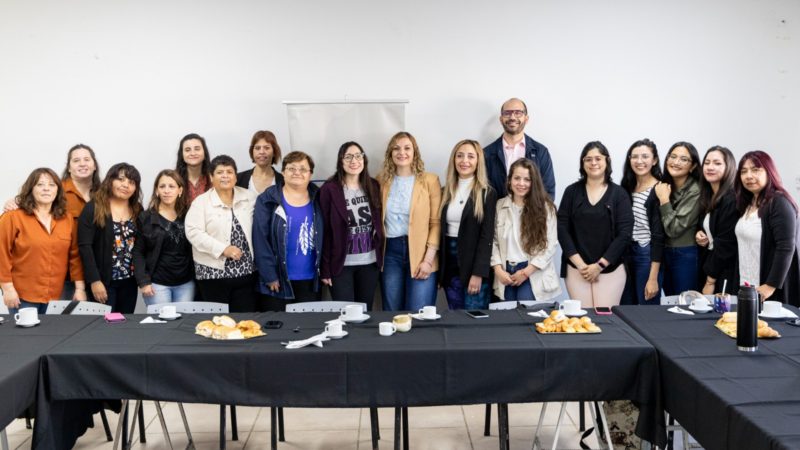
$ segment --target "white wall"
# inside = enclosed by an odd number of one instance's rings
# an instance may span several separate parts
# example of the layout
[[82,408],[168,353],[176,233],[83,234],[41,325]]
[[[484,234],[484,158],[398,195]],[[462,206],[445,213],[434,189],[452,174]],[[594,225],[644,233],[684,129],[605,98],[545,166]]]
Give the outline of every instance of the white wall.
[[246,149],[254,129],[275,130],[282,145],[289,147],[284,99],[408,98],[407,129],[417,136],[428,168],[441,174],[453,143],[469,136],[487,144],[502,132],[496,118],[500,103],[512,95],[525,99],[533,116],[527,130],[553,152],[559,192],[577,176],[578,151],[588,140],[600,139],[612,149],[618,176],[626,147],[637,138],[650,137],[665,151],[676,140],[690,140],[702,151],[714,144],[728,145],[737,156],[751,149],[762,148],[776,156],[785,180],[796,195],[800,182],[795,146],[800,139],[800,2],[793,0],[637,1],[403,1],[350,0],[330,1],[26,1],[0,0],[0,198],[14,194],[29,171],[40,164],[62,169],[67,148],[80,141],[95,147],[103,169],[124,159],[141,168],[148,194],[156,171],[174,165],[179,137],[191,131],[205,135],[213,154],[228,153],[249,167]]

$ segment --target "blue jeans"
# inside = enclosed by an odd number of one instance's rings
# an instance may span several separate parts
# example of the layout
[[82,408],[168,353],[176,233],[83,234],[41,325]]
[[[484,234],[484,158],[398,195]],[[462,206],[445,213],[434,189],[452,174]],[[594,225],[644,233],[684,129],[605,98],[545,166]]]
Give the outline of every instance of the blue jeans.
[[41,315],[45,314],[47,309],[48,303],[36,303],[23,300],[24,299],[19,299],[20,304],[19,308],[8,308],[10,314],[12,315],[18,313],[19,309],[26,308],[30,307],[37,308],[38,314]]
[[148,305],[177,302],[189,302],[194,301],[195,289],[195,285],[193,280],[188,281],[190,282],[175,286],[169,286],[152,283],[152,287],[155,295],[151,297],[143,296],[145,304]]
[[663,271],[663,289],[666,296],[677,295],[686,290],[698,290],[698,251],[695,245],[683,247],[665,247],[662,263]]
[[[518,286],[513,286],[509,285],[505,286],[504,297],[504,301],[535,300],[529,278],[520,285]],[[517,271],[525,268],[528,266],[528,262],[522,262],[512,265],[507,262],[506,265],[506,270],[509,274],[513,274]]]
[[458,240],[447,236],[444,248],[439,250],[447,252],[446,264],[448,267],[440,267],[439,270],[443,278],[442,285],[450,310],[463,309],[488,309],[491,291],[490,286],[487,280],[483,279],[478,293],[474,294],[467,293],[468,286],[462,286],[461,280],[459,274],[457,246]]
[[[620,304],[625,305],[656,305],[660,304],[661,293],[660,291],[652,298],[648,300],[644,300],[644,292],[645,286],[650,275],[651,262],[650,257],[650,244],[643,247],[634,241],[630,247],[630,266],[631,272],[628,277],[622,299]],[[659,287],[663,286],[663,269],[659,269],[658,280]]]
[[430,306],[435,304],[437,288],[435,271],[429,278],[424,280],[411,278],[407,236],[394,238],[388,238],[386,242],[383,271],[381,277],[381,283],[383,303],[383,311],[411,311],[416,312],[424,306]]

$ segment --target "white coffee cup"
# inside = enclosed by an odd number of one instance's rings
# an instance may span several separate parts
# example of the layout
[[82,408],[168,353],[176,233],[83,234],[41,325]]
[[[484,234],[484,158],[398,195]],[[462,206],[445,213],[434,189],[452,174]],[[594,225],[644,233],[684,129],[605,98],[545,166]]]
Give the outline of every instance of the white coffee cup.
[[363,307],[360,305],[348,305],[341,309],[340,317],[344,319],[357,319],[363,316]]
[[164,305],[160,310],[160,314],[158,315],[165,317],[173,317],[177,315],[177,310],[175,306],[169,305]]
[[28,307],[19,309],[17,314],[14,315],[14,318],[17,323],[24,325],[35,323],[38,321],[38,309],[33,307]]
[[436,306],[424,306],[423,308],[419,310],[419,313],[423,319],[435,319],[437,316],[437,311]]
[[709,301],[705,298],[696,298],[694,299],[693,299],[690,306],[693,308],[700,309],[705,309],[709,307]]
[[382,336],[389,336],[393,335],[397,330],[397,327],[391,322],[381,322],[379,325],[379,334]]
[[782,303],[777,301],[763,301],[763,313],[770,316],[777,316],[781,315],[782,311]]
[[396,327],[398,332],[407,332],[411,330],[412,324],[411,316],[407,314],[400,314],[402,315],[397,315],[393,317],[393,322]]
[[339,336],[343,334],[343,327],[344,323],[338,320],[335,320],[328,323],[325,327],[325,333],[332,336]]
[[576,315],[581,313],[581,302],[578,300],[563,300],[559,307],[566,315]]

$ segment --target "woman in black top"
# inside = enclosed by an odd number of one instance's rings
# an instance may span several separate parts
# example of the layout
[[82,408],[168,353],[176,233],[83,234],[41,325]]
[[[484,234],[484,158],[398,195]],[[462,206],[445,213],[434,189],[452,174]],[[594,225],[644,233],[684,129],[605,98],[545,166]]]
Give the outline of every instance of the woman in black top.
[[737,257],[737,243],[734,229],[739,217],[736,207],[735,193],[733,188],[736,175],[736,161],[731,151],[725,147],[714,146],[707,151],[703,159],[702,176],[700,180],[700,218],[696,235],[696,241],[700,249],[700,266],[702,270],[701,280],[703,280],[702,294],[721,293],[724,284],[728,293],[735,294],[738,290],[738,276],[735,264]]
[[283,175],[272,167],[281,160],[281,149],[274,134],[270,131],[262,130],[257,132],[252,136],[249,150],[249,154],[252,161],[255,165],[254,168],[241,172],[237,174],[237,186],[250,190],[257,195],[262,193],[269,187],[278,184],[283,184]]
[[134,313],[137,297],[137,284],[134,278],[134,268],[140,262],[134,262],[135,248],[139,239],[141,203],[140,174],[134,166],[126,163],[119,163],[110,168],[92,200],[83,210],[79,219],[78,242],[86,283],[90,285],[91,300],[111,305],[114,311],[126,314]]
[[138,261],[144,261],[144,264],[138,264],[135,268],[136,277],[146,305],[164,303],[193,301],[195,292],[193,262],[190,244],[185,233],[184,217],[187,210],[184,181],[175,170],[163,170],[157,175],[148,211],[142,214],[140,236],[142,244],[135,247]]
[[565,189],[558,211],[558,234],[563,253],[562,276],[566,276],[566,285],[570,298],[580,300],[585,307],[618,305],[627,279],[622,263],[623,255],[631,240],[633,220],[630,200],[625,190],[611,181],[611,164],[608,150],[600,141],[593,141],[585,146],[580,157],[580,180]]
[[660,180],[662,175],[656,144],[646,138],[633,143],[628,151],[623,171],[622,186],[630,196],[634,218],[631,244],[626,260],[628,276],[621,304],[642,304],[659,305],[662,280],[661,262],[664,245],[664,232],[659,203],[654,187]]

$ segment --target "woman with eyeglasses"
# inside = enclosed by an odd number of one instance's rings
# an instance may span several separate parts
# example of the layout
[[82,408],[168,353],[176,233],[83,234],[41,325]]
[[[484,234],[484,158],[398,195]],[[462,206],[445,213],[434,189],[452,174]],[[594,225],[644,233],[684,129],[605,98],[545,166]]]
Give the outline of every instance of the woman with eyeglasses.
[[219,155],[210,162],[212,188],[196,197],[186,214],[185,223],[186,238],[191,242],[197,288],[205,301],[228,304],[231,312],[256,312],[258,297],[255,291],[256,276],[253,255],[253,244],[252,229],[255,194],[246,189],[236,186],[236,176],[237,170],[235,161],[229,155]]
[[441,198],[441,189],[438,176],[425,171],[416,139],[409,132],[398,132],[389,140],[379,181],[381,185],[384,228],[386,234],[384,265],[381,281],[383,297],[383,310],[394,311],[417,311],[424,306],[435,305],[437,287],[436,276],[438,261],[436,256],[440,241],[440,221],[439,210]]
[[698,286],[698,251],[695,238],[700,211],[699,204],[700,188],[699,184],[700,172],[700,162],[697,150],[690,142],[678,142],[672,145],[665,158],[666,171],[661,182],[656,185],[655,189],[660,205],[660,210],[666,237],[664,255],[662,264],[664,272],[663,290],[667,296],[676,295],[688,290],[696,290]]
[[462,140],[456,144],[450,155],[440,212],[441,233],[440,240],[444,245],[439,254],[440,280],[450,309],[487,309],[491,296],[489,283],[490,267],[497,197],[493,189],[489,186],[482,147],[475,140]]
[[619,304],[626,282],[626,274],[622,263],[624,254],[631,240],[633,223],[631,202],[625,190],[611,180],[612,169],[609,152],[601,142],[594,141],[586,144],[581,153],[579,170],[581,175],[579,180],[566,188],[558,210],[558,238],[562,248],[562,272],[570,298],[580,300],[584,307],[611,306]]
[[380,200],[380,185],[369,175],[367,157],[361,146],[355,142],[346,142],[339,147],[336,171],[320,188],[319,197],[324,229],[320,274],[322,283],[328,286],[332,300],[363,302],[371,310],[380,272],[382,267],[383,235]]
[[136,305],[138,290],[134,269],[141,262],[136,260],[135,246],[140,244],[140,215],[142,208],[141,178],[137,169],[128,163],[118,163],[110,168],[92,200],[83,209],[79,219],[78,242],[86,282],[90,288],[90,295],[89,299],[110,305],[113,311],[125,314],[133,313]]
[[211,171],[210,166],[210,158],[205,139],[196,133],[190,133],[182,138],[179,144],[175,169],[187,185],[187,191],[186,196],[187,204],[191,205],[195,198],[209,190],[212,186],[210,178]]
[[735,265],[731,262],[737,260],[737,243],[735,233],[735,226],[739,218],[734,188],[736,176],[736,161],[731,151],[725,147],[714,146],[707,151],[703,159],[703,175],[700,181],[700,212],[702,219],[698,221],[698,230],[694,238],[700,249],[700,265],[704,276],[702,294],[722,293],[723,284],[726,286],[726,293],[735,294],[738,290],[738,276]]
[[783,185],[775,164],[770,156],[762,151],[752,151],[745,154],[739,162],[735,185],[737,207],[740,217],[734,228],[738,245],[738,265],[740,280],[755,286],[762,300],[774,300],[800,307],[800,264],[798,264],[798,206]]
[[264,294],[259,308],[270,311],[284,311],[287,303],[320,300],[319,278],[323,239],[323,221],[318,196],[319,188],[310,181],[315,167],[312,158],[303,152],[293,151],[286,155],[283,161],[284,184],[271,186],[257,197],[253,230],[253,239],[259,278],[258,286],[260,294]]
[[283,178],[282,174],[274,169],[273,165],[278,163],[281,158],[281,150],[279,145],[275,136],[271,131],[262,130],[254,133],[251,139],[251,143],[249,149],[249,155],[255,166],[251,169],[241,172],[237,176],[237,186],[251,190],[257,195],[263,192],[269,187],[274,185],[283,183]]
[[662,279],[661,264],[664,245],[664,233],[658,202],[654,188],[661,178],[662,174],[656,145],[650,139],[643,139],[633,143],[628,150],[621,185],[630,197],[634,219],[631,244],[626,260],[628,276],[621,304],[635,305],[640,304],[659,305]]

